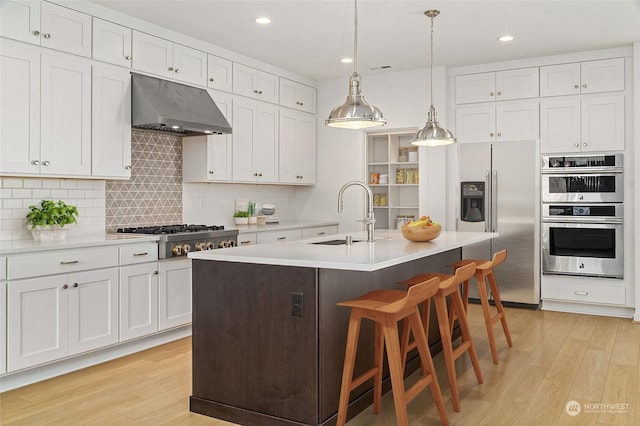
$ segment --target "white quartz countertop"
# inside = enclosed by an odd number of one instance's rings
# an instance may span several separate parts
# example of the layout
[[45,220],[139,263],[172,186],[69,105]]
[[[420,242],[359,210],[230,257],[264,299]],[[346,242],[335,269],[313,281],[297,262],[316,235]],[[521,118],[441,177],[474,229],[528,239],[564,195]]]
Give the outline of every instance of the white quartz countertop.
[[158,235],[152,235],[99,233],[79,236],[70,236],[66,240],[58,242],[39,242],[31,240],[22,240],[0,241],[0,254],[4,255],[22,253],[56,250],[113,245],[119,245],[132,243],[149,242],[154,242],[158,241]]
[[[366,232],[331,235],[317,238],[287,242],[279,242],[238,247],[200,252],[191,252],[187,257],[195,259],[290,266],[362,271],[374,271],[483,241],[498,237],[498,233],[461,232],[443,231],[439,237],[429,242],[412,242],[405,239],[399,230],[376,230],[375,242],[369,244],[366,240]],[[351,235],[354,241],[361,240],[350,246],[342,245],[325,245],[311,244],[315,242],[336,239],[344,239],[346,235]]]
[[282,221],[277,224],[257,225],[236,225],[233,227],[226,227],[226,229],[238,229],[239,234],[257,232],[276,231],[292,229],[309,228],[327,226],[334,226],[338,225],[338,221]]

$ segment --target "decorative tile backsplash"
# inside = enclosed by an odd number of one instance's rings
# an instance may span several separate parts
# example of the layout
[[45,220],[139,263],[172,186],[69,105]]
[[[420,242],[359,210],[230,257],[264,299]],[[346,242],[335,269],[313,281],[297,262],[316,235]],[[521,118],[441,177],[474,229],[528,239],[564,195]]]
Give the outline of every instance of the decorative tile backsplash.
[[106,184],[106,231],[114,231],[119,227],[161,225],[182,223],[182,141],[180,136],[170,133],[151,131],[143,131],[132,129],[131,179],[127,181],[109,180]]

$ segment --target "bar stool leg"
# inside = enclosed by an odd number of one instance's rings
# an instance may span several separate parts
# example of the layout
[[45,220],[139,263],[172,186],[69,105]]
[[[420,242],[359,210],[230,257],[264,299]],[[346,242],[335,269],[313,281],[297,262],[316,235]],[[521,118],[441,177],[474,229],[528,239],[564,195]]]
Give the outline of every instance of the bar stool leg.
[[384,349],[384,338],[382,326],[377,322],[375,322],[374,349],[374,368],[377,368],[377,372],[374,377],[374,399],[373,410],[375,414],[379,413],[381,408],[382,392],[383,361]]
[[397,323],[389,316],[385,316],[383,325],[385,344],[387,352],[388,362],[390,372],[397,422],[398,426],[404,426],[408,425],[408,418],[407,414],[405,392],[403,378],[403,367],[401,363],[402,357],[400,350]]
[[343,370],[337,420],[337,425],[341,426],[346,423],[347,412],[349,400],[351,384],[352,383],[356,353],[361,321],[361,316],[356,313],[354,309],[352,309],[349,320],[346,348]]
[[489,285],[494,299],[496,308],[498,312],[497,317],[500,319],[503,330],[509,347],[513,347],[511,337],[506,318],[506,316],[501,300],[500,294],[495,277],[495,274],[492,270],[488,277]]
[[491,314],[491,310],[488,297],[487,286],[484,274],[480,271],[476,271],[475,278],[478,284],[478,288],[482,309],[484,319],[491,351],[493,364],[498,366],[498,358],[495,338],[493,330]]
[[451,296],[451,304],[453,309],[458,313],[457,317],[461,328],[462,338],[462,343],[469,343],[469,354],[478,384],[483,384],[483,378],[474,344],[471,338],[470,330],[467,318],[464,312],[464,305],[459,292],[455,291]]
[[448,316],[445,296],[439,292],[434,298],[439,326],[441,340],[443,348],[443,353],[447,370],[448,380],[450,385],[452,404],[455,412],[460,412],[460,403],[454,362],[450,328],[448,322]]

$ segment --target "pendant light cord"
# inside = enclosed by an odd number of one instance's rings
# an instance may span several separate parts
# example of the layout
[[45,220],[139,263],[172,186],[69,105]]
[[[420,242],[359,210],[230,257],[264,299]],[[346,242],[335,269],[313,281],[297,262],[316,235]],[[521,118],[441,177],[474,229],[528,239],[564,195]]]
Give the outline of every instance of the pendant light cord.
[[354,0],[355,11],[354,20],[354,61],[353,59],[354,67],[354,76],[358,75],[357,70],[357,55],[358,33],[358,15],[357,0]]
[[430,16],[431,25],[430,40],[430,75],[430,83],[431,105],[431,109],[433,106],[433,66],[434,68],[433,61],[433,49],[434,41],[433,43],[434,37],[434,16]]

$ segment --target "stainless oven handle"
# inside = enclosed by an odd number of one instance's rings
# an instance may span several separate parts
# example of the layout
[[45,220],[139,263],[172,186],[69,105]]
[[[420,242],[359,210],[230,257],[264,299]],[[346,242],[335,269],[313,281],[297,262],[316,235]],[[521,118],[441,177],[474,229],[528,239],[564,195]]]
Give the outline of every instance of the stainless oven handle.
[[589,218],[561,217],[542,217],[542,223],[552,223],[585,224],[608,224],[619,225],[623,224],[623,218],[611,218],[603,219]]
[[491,232],[498,232],[498,211],[497,213],[498,207],[498,177],[497,170],[493,170],[493,181],[491,186],[492,190],[492,209],[491,207],[492,217]]
[[542,174],[574,175],[593,174],[606,174],[623,173],[623,167],[597,167],[581,168],[575,167],[577,168],[543,168],[541,171]]
[[490,232],[491,226],[490,203],[492,198],[492,194],[490,182],[490,171],[486,169],[485,174],[485,207],[484,205],[485,213],[485,227],[484,232]]

